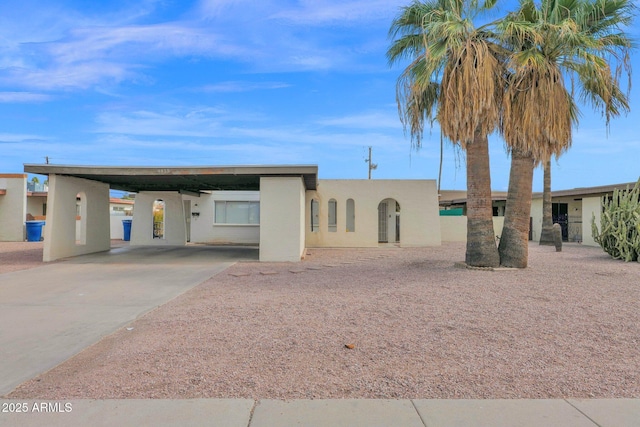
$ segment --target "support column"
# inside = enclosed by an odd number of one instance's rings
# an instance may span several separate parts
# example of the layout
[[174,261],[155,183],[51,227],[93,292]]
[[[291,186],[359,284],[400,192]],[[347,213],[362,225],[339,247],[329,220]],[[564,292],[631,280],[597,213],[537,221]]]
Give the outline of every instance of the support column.
[[[130,246],[153,245],[172,245],[177,246],[186,245],[186,225],[183,200],[181,195],[175,192],[140,192],[135,197],[133,221],[132,224]],[[164,234],[163,238],[154,238],[153,231],[153,205],[156,200],[164,200]]]
[[[47,213],[46,226],[44,232],[44,243],[43,260],[47,262],[62,258],[110,250],[109,185],[90,180],[51,174],[49,178],[49,188],[47,200]],[[79,219],[77,217],[76,198],[79,193],[84,199],[81,204],[82,208]],[[77,232],[76,221],[81,221]]]
[[26,174],[0,174],[0,241],[9,241],[20,242],[25,240],[24,226],[27,210],[27,203]]
[[267,262],[271,261],[282,262],[291,261],[295,262],[300,261],[305,249],[305,188],[301,177],[261,177],[260,182],[260,239],[259,260]]

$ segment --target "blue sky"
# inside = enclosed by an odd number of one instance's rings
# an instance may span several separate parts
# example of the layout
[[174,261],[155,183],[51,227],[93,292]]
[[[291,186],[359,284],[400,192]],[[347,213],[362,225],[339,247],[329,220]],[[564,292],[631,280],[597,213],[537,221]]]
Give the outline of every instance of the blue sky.
[[[79,0],[3,0],[0,11],[0,173],[23,172],[23,163],[44,163],[46,155],[53,164],[101,165],[179,165],[318,164],[320,178],[367,178],[367,146],[373,146],[374,179],[436,179],[438,174],[439,136],[437,125],[420,151],[413,151],[400,123],[395,102],[395,81],[402,68],[388,66],[385,54],[390,42],[386,36],[392,19],[408,0],[200,0],[83,1]],[[612,120],[608,135],[602,117],[584,105],[579,127],[574,131],[573,148],[553,164],[553,188],[560,189],[635,181],[640,174],[639,90],[636,83],[631,96],[632,109],[628,116]],[[466,185],[464,155],[446,144],[442,189],[464,189]],[[508,183],[509,160],[499,137],[491,137],[492,188],[505,191]],[[538,169],[534,177],[534,191],[542,190],[542,173]]]

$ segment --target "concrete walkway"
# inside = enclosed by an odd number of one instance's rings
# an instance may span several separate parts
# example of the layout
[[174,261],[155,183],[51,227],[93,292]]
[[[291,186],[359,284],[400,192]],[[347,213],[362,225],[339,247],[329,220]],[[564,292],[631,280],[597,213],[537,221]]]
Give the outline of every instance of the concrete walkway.
[[307,427],[537,427],[640,427],[640,399],[554,400],[294,400],[290,401],[231,399],[192,399],[187,400],[86,400],[66,401],[0,400],[0,426],[122,426],[205,426],[228,427],[302,426]]
[[163,304],[208,279],[240,259],[257,259],[258,249],[243,247],[217,247],[197,246],[175,247],[158,246],[150,247],[130,247],[126,246],[102,253],[79,257],[33,269],[0,274],[0,396],[7,394],[21,383],[52,368],[147,312]]

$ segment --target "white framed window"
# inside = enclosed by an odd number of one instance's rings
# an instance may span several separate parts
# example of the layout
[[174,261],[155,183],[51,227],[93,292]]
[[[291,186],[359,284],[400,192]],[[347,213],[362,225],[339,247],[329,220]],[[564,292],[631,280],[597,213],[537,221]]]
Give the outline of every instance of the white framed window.
[[215,201],[215,213],[214,224],[258,225],[260,216],[260,201]]

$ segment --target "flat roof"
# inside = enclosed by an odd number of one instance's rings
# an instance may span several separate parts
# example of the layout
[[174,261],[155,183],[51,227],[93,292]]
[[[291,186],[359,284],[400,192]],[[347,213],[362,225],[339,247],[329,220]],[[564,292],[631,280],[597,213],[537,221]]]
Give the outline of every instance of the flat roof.
[[87,179],[106,183],[113,189],[132,192],[151,191],[169,191],[196,192],[212,190],[219,190],[254,191],[259,190],[260,177],[302,177],[306,190],[315,190],[317,186],[318,165],[258,165],[234,166],[87,166],[40,164],[24,164],[24,171],[28,173],[47,175],[53,174]]

